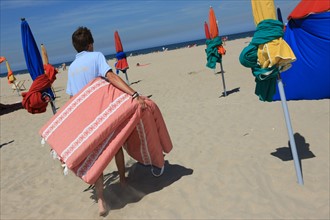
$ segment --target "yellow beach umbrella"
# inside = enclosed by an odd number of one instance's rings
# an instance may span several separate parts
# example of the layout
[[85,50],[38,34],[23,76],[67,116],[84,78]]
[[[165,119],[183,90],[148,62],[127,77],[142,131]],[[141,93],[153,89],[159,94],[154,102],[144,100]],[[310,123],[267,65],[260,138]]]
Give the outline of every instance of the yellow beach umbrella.
[[[281,71],[285,71],[291,67],[291,63],[295,61],[296,58],[292,50],[282,37],[268,42],[269,43],[259,45],[258,52],[258,60],[262,68],[269,68],[275,65],[280,68]],[[262,20],[270,19],[277,20],[276,15],[276,9],[274,4],[274,0],[251,0],[252,9],[254,20],[256,27]]]
[[16,79],[12,71],[8,61],[6,59],[6,65],[8,74],[7,75],[8,82],[9,84],[14,83],[14,82]]
[[[296,172],[298,183],[302,185],[303,181],[301,169],[294,138],[291,123],[285,95],[284,89],[282,81],[280,77],[280,73],[286,70],[291,67],[291,62],[295,61],[296,57],[290,47],[285,41],[282,37],[274,37],[273,32],[277,33],[280,32],[279,29],[278,22],[276,18],[276,11],[274,3],[274,0],[251,0],[252,9],[255,23],[257,26],[257,31],[261,24],[266,30],[262,29],[263,32],[257,36],[267,36],[267,41],[269,37],[271,40],[262,43],[258,45],[257,53],[258,63],[262,69],[258,70],[262,73],[265,69],[270,70],[274,73],[278,73],[277,78],[277,82],[278,88],[280,95],[288,133],[291,148],[291,152],[293,156]],[[275,36],[281,36],[280,34]],[[259,77],[262,78],[263,76]]]

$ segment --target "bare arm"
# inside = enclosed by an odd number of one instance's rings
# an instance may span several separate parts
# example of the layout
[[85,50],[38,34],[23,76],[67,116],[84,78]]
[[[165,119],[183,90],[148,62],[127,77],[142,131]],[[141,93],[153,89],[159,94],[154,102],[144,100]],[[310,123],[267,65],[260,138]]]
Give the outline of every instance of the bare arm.
[[[136,91],[134,90],[123,81],[119,76],[112,72],[112,70],[109,70],[106,75],[107,79],[117,88],[130,95],[131,97]],[[142,108],[145,108],[146,106],[143,98],[139,96],[138,95],[135,99],[141,104]]]

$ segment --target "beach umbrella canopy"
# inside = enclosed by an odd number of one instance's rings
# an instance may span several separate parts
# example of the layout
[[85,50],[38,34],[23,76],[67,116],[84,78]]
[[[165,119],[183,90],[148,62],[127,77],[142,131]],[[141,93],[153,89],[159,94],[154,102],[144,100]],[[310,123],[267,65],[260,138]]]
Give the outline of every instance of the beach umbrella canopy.
[[[288,17],[284,38],[286,42],[290,45],[297,58],[292,68],[280,75],[285,85],[287,100],[307,100],[330,99],[330,76],[329,72],[330,66],[330,55],[329,51],[330,45],[330,1],[318,0],[311,1],[302,1],[299,3]],[[278,90],[272,99],[279,100],[280,98]],[[309,11],[305,10],[310,7]],[[312,5],[318,6],[314,8]]]
[[[23,50],[27,67],[27,68],[32,79],[33,80],[34,80],[39,76],[45,73],[44,72],[43,62],[39,51],[35,40],[32,32],[27,21],[23,18],[21,20],[21,34]],[[50,87],[49,88],[45,88],[45,90],[51,97],[53,99],[55,98],[53,93]]]
[[295,61],[296,58],[289,45],[282,39],[284,26],[282,22],[276,19],[276,12],[273,0],[251,0],[252,10],[255,23],[257,27],[256,31],[249,45],[242,50],[239,59],[243,66],[251,68],[252,72],[255,77],[256,85],[255,94],[258,95],[261,101],[267,101],[271,102],[276,91],[276,81],[277,81],[281,96],[282,105],[288,132],[292,154],[295,164],[297,178],[299,184],[303,184],[302,176],[299,159],[297,153],[295,142],[288,110],[282,81],[279,74],[291,67],[291,62]]
[[205,35],[206,39],[211,39],[210,33],[207,22],[204,22],[204,27]]
[[218,28],[217,21],[214,10],[213,11],[213,7],[210,7],[209,12],[209,17],[210,33],[211,39],[212,39],[216,38],[219,34]]
[[116,69],[123,71],[127,70],[129,68],[125,52],[123,51],[123,47],[121,41],[118,31],[115,31],[114,36],[115,41],[116,55],[117,60],[118,60],[116,65]]
[[293,19],[299,19],[307,16],[311,14],[326,12],[330,10],[330,2],[327,0],[312,0],[314,1],[308,0],[301,0],[301,1],[290,14],[288,17],[288,20]]
[[126,53],[124,52],[122,44],[118,31],[115,31],[114,36],[115,45],[116,51],[116,55],[117,63],[115,64],[115,68],[116,68],[118,72],[118,70],[122,71],[125,75],[126,79],[126,83],[129,85],[130,84],[128,78],[127,73],[127,69],[129,68],[126,56]]

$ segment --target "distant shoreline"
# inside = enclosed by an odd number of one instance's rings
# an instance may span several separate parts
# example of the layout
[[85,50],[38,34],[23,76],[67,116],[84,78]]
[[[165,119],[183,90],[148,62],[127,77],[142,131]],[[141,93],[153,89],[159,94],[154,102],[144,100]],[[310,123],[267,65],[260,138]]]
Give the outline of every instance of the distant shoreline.
[[[159,46],[148,48],[141,49],[130,51],[126,51],[126,53],[127,57],[140,55],[163,51],[163,48],[165,48],[168,50],[174,50],[186,47],[190,45],[194,45],[199,46],[205,44],[205,38],[201,39],[200,39],[171,44]],[[224,35],[222,35],[228,37],[228,41],[234,40],[236,39],[248,37],[252,37],[255,31],[253,30],[254,31],[250,31],[232,34]],[[28,73],[28,69],[21,69],[23,70],[19,70],[13,71],[15,75],[27,74]],[[52,64],[55,68],[60,66],[64,63],[68,66],[73,62],[71,61],[65,61],[67,62],[55,63],[57,64]],[[104,56],[107,58],[105,59],[110,60],[115,58],[115,54],[109,54]],[[0,78],[7,77],[7,72],[5,72],[0,74]]]

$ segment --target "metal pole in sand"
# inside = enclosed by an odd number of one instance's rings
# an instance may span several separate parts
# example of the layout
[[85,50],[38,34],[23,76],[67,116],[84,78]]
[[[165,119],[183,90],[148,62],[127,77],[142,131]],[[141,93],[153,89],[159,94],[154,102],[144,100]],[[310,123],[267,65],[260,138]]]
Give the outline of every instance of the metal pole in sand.
[[227,96],[226,88],[225,83],[224,73],[223,69],[222,62],[220,62],[221,73],[223,85],[224,92],[224,96]]
[[286,124],[286,125],[288,132],[292,155],[293,157],[295,168],[298,181],[299,184],[302,185],[304,184],[303,181],[301,168],[295,142],[292,128],[291,123],[290,117],[287,105],[286,98],[282,81],[280,77],[280,75],[277,80],[282,106],[285,118]]

